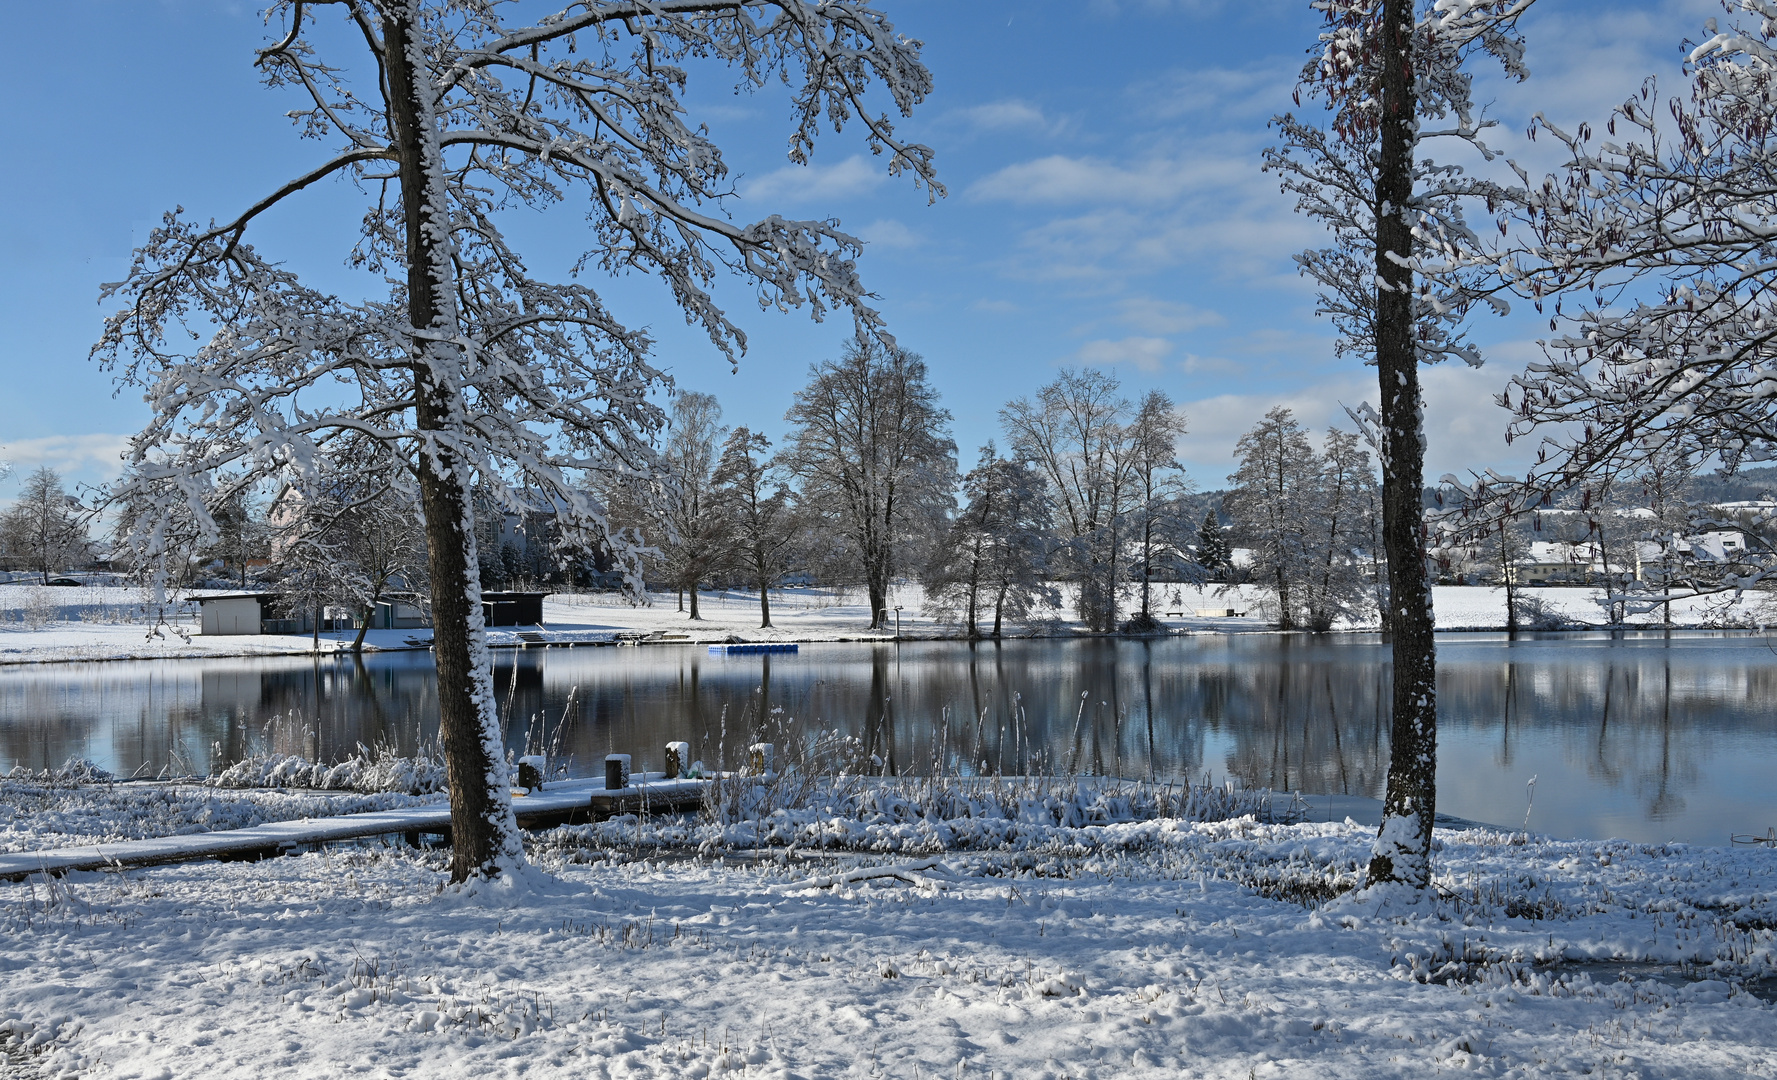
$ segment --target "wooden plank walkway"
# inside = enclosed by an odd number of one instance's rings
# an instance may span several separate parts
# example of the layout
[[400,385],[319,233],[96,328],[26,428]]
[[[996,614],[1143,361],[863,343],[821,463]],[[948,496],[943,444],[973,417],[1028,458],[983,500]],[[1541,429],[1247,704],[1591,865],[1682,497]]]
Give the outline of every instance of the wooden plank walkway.
[[[311,845],[388,834],[447,834],[451,823],[448,804],[279,822],[239,829],[0,855],[0,880],[21,880],[34,874],[155,865],[211,858],[248,858],[274,854]],[[598,779],[553,782],[540,790],[513,800],[521,828],[538,828],[597,820],[644,808],[663,813],[694,808],[701,803],[707,779],[636,779],[629,787],[610,792]]]

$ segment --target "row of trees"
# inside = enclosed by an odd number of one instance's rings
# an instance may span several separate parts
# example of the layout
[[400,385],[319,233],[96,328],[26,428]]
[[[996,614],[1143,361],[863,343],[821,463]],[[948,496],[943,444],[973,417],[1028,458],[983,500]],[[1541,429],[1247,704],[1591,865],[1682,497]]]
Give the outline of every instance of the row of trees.
[[919,357],[897,347],[855,342],[837,359],[816,366],[786,415],[791,430],[780,452],[747,426],[726,430],[713,395],[689,392],[676,395],[658,473],[624,477],[599,492],[627,540],[647,552],[654,576],[690,599],[689,617],[699,618],[697,587],[714,580],[742,580],[761,592],[762,625],[770,625],[769,590],[792,571],[863,587],[875,627],[886,614],[890,582],[899,575],[922,579],[933,608],[978,635],[989,616],[993,635],[1043,602],[1056,603],[1055,580],[1075,584],[1078,614],[1091,630],[1117,629],[1121,585],[1141,583],[1139,620],[1151,626],[1151,583],[1200,574],[1187,543],[1196,527],[1178,501],[1190,486],[1175,458],[1185,419],[1162,392],[1128,402],[1114,377],[1098,370],[1066,371],[1032,398],[1013,401],[1000,414],[1013,453],[1003,457],[991,442],[959,485],[949,421]]
[[854,341],[835,359],[815,366],[786,416],[791,432],[782,450],[773,455],[769,438],[747,427],[723,428],[720,406],[712,395],[690,391],[676,395],[658,471],[619,476],[599,491],[616,529],[651,561],[669,586],[690,599],[689,618],[699,618],[697,589],[713,579],[741,580],[760,591],[762,625],[770,626],[769,591],[793,570],[816,569],[828,577],[864,587],[874,627],[880,625],[893,576],[919,563],[952,506],[956,450],[948,435],[949,413],[940,407],[922,358],[900,347],[873,341]]

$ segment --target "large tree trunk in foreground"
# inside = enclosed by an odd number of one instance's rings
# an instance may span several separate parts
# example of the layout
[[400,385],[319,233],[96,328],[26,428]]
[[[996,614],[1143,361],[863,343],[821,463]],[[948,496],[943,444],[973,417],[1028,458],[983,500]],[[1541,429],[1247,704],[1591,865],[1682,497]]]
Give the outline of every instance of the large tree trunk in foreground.
[[503,747],[496,716],[483,616],[468,469],[452,445],[463,428],[463,403],[451,372],[460,359],[449,339],[456,335],[448,245],[448,213],[428,75],[413,62],[422,56],[411,5],[405,5],[383,22],[391,114],[396,130],[407,245],[409,310],[414,333],[416,426],[429,435],[417,466],[430,572],[434,630],[433,649],[438,681],[440,736],[446,758],[451,807],[452,881],[492,876],[522,864],[522,846],[507,785]]
[[1435,813],[1436,728],[1435,653],[1430,591],[1427,584],[1423,543],[1422,474],[1424,443],[1412,304],[1411,238],[1410,212],[1416,102],[1411,68],[1414,9],[1411,0],[1385,0],[1381,41],[1381,148],[1376,187],[1377,203],[1388,210],[1377,214],[1377,299],[1376,342],[1383,434],[1383,538],[1389,571],[1393,665],[1391,751],[1383,819],[1367,875],[1372,884],[1396,882],[1423,889],[1429,884],[1431,832]]

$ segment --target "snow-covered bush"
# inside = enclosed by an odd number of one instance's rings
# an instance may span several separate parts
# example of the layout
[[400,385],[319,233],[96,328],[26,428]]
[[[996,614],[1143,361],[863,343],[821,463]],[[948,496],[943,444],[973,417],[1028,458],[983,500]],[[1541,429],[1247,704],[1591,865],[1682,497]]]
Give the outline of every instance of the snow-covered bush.
[[80,757],[70,757],[62,766],[33,771],[22,765],[14,767],[6,776],[7,780],[28,782],[49,786],[105,783],[113,780],[114,776],[91,761]]
[[204,782],[210,786],[228,788],[301,788],[369,793],[397,792],[418,795],[442,792],[446,786],[446,769],[441,757],[422,749],[412,758],[400,756],[391,747],[383,747],[374,752],[359,743],[358,754],[333,765],[312,762],[297,755],[267,754],[246,758]]
[[1517,610],[1520,624],[1533,630],[1544,631],[1558,631],[1572,628],[1573,622],[1556,607],[1547,602],[1543,597],[1522,595],[1517,598]]
[[[1193,822],[1283,820],[1289,813],[1274,814],[1270,790],[1206,784],[1154,784],[1091,778],[839,777],[780,787],[782,778],[742,777],[726,781],[696,818],[625,815],[601,823],[557,829],[538,839],[544,847],[576,852],[587,848],[692,847],[704,850],[767,847],[913,853],[978,850],[1094,851],[1107,845],[1118,850],[1148,846],[1166,830]],[[786,792],[806,792],[796,805],[786,805]]]

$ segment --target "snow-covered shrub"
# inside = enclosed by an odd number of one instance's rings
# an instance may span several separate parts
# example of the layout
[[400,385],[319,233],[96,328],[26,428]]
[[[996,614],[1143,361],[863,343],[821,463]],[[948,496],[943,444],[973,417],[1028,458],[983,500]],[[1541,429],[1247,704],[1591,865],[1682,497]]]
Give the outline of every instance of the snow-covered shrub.
[[57,621],[61,613],[59,602],[59,590],[39,585],[27,590],[21,606],[23,618],[28,627],[34,630],[42,629]]
[[[1145,847],[1166,830],[1194,822],[1273,820],[1273,804],[1269,790],[1241,790],[1228,785],[1153,784],[1086,778],[840,777],[791,788],[777,786],[780,778],[740,777],[725,782],[725,794],[708,802],[698,818],[625,815],[600,823],[554,830],[540,839],[542,845],[575,852],[589,848],[692,847],[704,850],[768,847],[931,854],[944,851],[1027,850],[1082,852],[1109,846],[1120,850]],[[808,792],[798,805],[784,805],[780,798],[788,789]]]
[[390,746],[374,752],[359,743],[358,754],[333,765],[312,762],[297,755],[267,754],[246,758],[204,782],[209,786],[229,788],[301,788],[369,793],[396,792],[419,795],[443,792],[446,786],[446,768],[441,758],[422,750],[411,758],[398,755]]
[[1544,631],[1558,631],[1572,628],[1572,621],[1542,597],[1521,594],[1517,599],[1517,608],[1520,624],[1533,630]]
[[26,781],[49,786],[106,783],[113,780],[114,776],[91,761],[80,757],[70,757],[61,766],[37,771],[33,771],[24,766],[15,766],[6,776],[7,780]]

